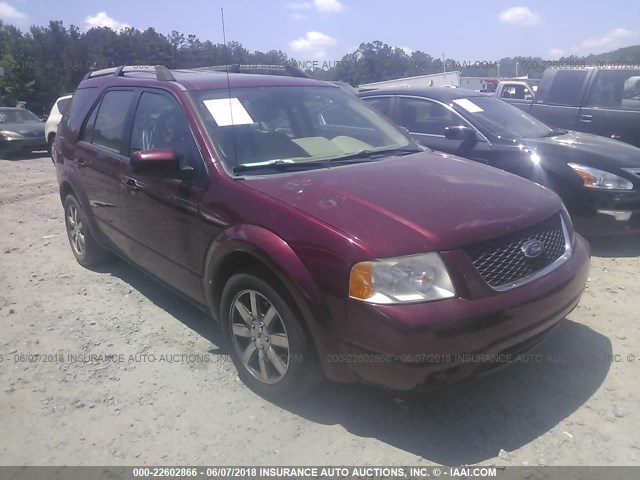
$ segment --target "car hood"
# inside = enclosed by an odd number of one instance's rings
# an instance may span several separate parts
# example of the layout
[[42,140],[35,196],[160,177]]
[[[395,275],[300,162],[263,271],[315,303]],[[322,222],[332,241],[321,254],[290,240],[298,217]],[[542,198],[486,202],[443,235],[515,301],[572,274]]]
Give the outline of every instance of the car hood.
[[522,139],[519,143],[530,148],[535,148],[541,157],[548,155],[556,159],[561,159],[565,162],[572,162],[607,170],[623,168],[640,168],[640,149],[627,143],[591,134],[570,131],[566,134],[553,137],[534,139]]
[[0,124],[0,131],[4,130],[18,133],[24,136],[37,136],[44,135],[44,128],[45,124],[41,122],[28,122],[24,123],[6,123]]
[[356,242],[366,244],[377,252],[380,257],[399,255],[432,250],[447,250],[505,234],[543,220],[562,208],[557,196],[543,187],[505,172],[446,154],[424,152],[402,157],[395,157],[368,163],[308,171],[300,173],[246,178],[247,185],[284,202],[344,232]]

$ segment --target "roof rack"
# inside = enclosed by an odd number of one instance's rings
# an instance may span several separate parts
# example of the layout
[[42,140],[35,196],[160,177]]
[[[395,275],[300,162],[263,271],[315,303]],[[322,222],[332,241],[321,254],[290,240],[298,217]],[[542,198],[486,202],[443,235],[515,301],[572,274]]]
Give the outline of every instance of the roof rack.
[[253,74],[272,75],[286,76],[304,78],[309,78],[309,76],[294,66],[286,65],[264,65],[250,64],[246,65],[240,64],[233,64],[229,65],[221,65],[201,67],[192,70],[201,72],[206,71],[211,71],[235,73]]
[[120,66],[89,72],[84,76],[83,80],[93,78],[112,75],[118,77],[124,77],[125,73],[138,72],[151,72],[155,73],[157,80],[164,81],[176,81],[176,79],[168,68],[162,65],[157,65],[155,66]]

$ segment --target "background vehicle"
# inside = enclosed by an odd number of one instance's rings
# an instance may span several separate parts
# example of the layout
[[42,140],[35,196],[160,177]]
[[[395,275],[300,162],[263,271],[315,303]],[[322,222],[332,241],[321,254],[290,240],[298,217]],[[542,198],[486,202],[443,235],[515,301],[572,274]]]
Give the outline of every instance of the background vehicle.
[[527,100],[532,101],[535,95],[535,92],[532,86],[526,81],[519,81],[507,80],[505,81],[500,81],[497,86],[495,94],[498,98],[506,99]]
[[57,99],[52,107],[45,124],[45,135],[47,142],[47,148],[50,154],[58,126],[64,112],[68,106],[72,97],[72,94],[68,94]]
[[[357,98],[326,82],[294,77],[176,71],[119,67],[91,74],[81,82],[60,125],[53,151],[70,246],[78,262],[87,266],[102,260],[106,248],[129,260],[210,313],[221,324],[233,360],[244,383],[268,398],[287,398],[305,393],[323,375],[338,381],[363,381],[400,389],[445,385],[494,368],[495,364],[470,363],[455,356],[462,353],[526,351],[541,342],[576,305],[586,284],[589,260],[587,243],[573,232],[571,222],[556,194],[506,172],[428,152]],[[426,362],[422,356],[435,351],[451,354],[445,362]]]
[[635,145],[640,147],[640,70],[587,67],[579,69],[547,69],[544,73],[533,101],[503,98],[507,101],[551,126],[600,135]]
[[36,150],[44,150],[46,146],[46,142],[44,132],[44,123],[34,114],[27,109],[21,108],[0,107],[0,154],[7,155]]
[[552,189],[560,196],[571,213],[577,229],[585,234],[596,235],[634,231],[640,229],[640,148],[598,136],[551,128],[525,113],[493,96],[461,89],[422,89],[408,90],[395,89],[360,94],[363,100],[409,130],[412,136],[421,143],[434,149],[472,159],[516,174]]

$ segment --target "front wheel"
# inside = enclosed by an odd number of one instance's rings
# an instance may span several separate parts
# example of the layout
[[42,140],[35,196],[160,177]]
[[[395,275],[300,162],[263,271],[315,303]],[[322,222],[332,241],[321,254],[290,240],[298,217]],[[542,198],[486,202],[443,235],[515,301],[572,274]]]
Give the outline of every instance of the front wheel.
[[79,264],[86,267],[92,266],[104,262],[108,257],[108,253],[98,245],[89,229],[86,217],[77,199],[72,195],[68,195],[64,201],[65,223],[67,234],[72,251]]
[[300,396],[309,391],[321,378],[320,370],[311,340],[301,325],[297,309],[284,300],[289,297],[279,288],[273,288],[274,281],[267,282],[268,276],[261,272],[237,273],[231,277],[223,289],[221,309],[221,321],[232,359],[242,381],[254,391],[264,397],[274,400],[286,400]]

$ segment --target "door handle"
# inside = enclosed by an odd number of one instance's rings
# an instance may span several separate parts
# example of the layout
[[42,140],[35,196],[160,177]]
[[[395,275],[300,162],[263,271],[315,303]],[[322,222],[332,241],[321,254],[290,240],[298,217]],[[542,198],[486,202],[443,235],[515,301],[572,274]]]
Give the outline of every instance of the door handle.
[[587,123],[592,121],[592,117],[594,117],[590,114],[582,114],[580,117],[580,121]]
[[612,139],[616,140],[620,140],[621,136],[619,135],[613,134],[609,137]]
[[87,166],[87,162],[85,159],[79,158],[77,158],[73,161],[80,167],[85,167]]
[[142,185],[138,184],[136,180],[132,178],[124,177],[121,180],[121,185],[126,189],[131,192],[137,192],[143,189],[144,188]]

